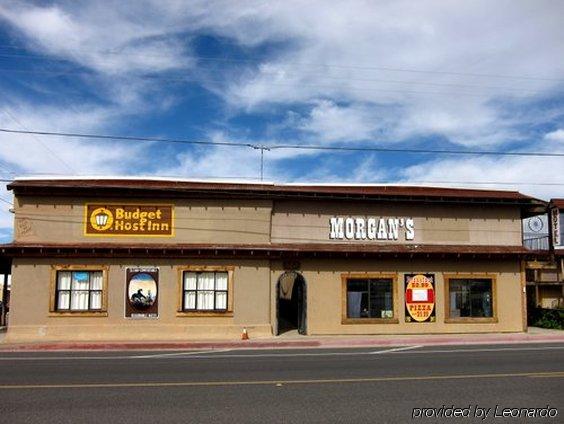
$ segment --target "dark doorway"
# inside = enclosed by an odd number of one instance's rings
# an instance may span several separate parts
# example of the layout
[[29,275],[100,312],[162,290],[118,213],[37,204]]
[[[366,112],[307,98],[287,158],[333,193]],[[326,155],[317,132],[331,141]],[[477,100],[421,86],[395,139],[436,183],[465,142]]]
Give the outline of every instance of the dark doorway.
[[288,271],[281,275],[277,283],[276,289],[277,315],[278,335],[297,329],[299,334],[307,335],[307,326],[306,328],[307,314],[306,282],[302,275],[295,271]]

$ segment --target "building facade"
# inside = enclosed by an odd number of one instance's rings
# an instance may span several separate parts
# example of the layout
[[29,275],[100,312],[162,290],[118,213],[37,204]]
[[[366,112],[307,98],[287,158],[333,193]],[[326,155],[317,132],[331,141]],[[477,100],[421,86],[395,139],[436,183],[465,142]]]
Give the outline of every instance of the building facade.
[[12,342],[47,340],[179,340],[239,337],[244,327],[251,337],[271,336],[293,328],[308,335],[515,332],[526,331],[525,261],[546,255],[523,247],[522,218],[546,211],[545,202],[516,192],[392,186],[332,186],[194,182],[190,181],[115,179],[19,179],[7,186],[14,192],[14,242],[0,247],[3,257],[11,259],[12,287],[7,339]]

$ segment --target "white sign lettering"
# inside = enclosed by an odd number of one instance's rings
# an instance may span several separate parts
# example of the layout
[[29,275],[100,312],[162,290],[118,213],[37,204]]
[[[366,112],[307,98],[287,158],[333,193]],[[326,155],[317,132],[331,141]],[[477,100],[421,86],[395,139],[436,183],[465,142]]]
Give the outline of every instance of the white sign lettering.
[[559,209],[555,208],[554,207],[551,211],[551,219],[552,235],[553,245],[556,246],[560,246],[562,241],[561,239],[560,241],[560,226],[561,224],[559,218]]
[[381,218],[341,217],[332,217],[330,220],[330,231],[329,238],[335,240],[399,240],[400,229],[404,229],[405,240],[413,240],[415,236],[414,222],[413,218]]

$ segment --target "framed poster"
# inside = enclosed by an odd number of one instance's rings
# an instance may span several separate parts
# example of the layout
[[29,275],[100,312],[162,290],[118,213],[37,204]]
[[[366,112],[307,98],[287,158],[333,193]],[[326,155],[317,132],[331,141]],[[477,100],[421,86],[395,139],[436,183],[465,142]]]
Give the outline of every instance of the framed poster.
[[126,268],[126,275],[125,304],[125,318],[158,318],[158,280],[159,272],[158,268],[150,267],[152,268]]
[[405,290],[405,322],[435,322],[436,318],[435,313],[435,279],[434,274],[407,274],[404,276]]

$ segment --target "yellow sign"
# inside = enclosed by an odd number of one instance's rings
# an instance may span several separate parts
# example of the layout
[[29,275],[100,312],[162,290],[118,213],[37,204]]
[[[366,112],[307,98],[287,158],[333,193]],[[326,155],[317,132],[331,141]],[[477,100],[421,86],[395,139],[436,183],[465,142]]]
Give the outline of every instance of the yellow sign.
[[174,235],[173,227],[174,225],[174,205],[153,205],[121,204],[85,204],[84,234],[87,236],[129,236],[152,237],[169,237]]
[[406,321],[410,322],[413,320],[417,322],[422,322],[429,321],[434,322],[435,318],[435,299],[434,276],[430,275],[416,274],[418,275],[405,275],[407,285],[405,295],[406,312],[410,315],[406,315]]

